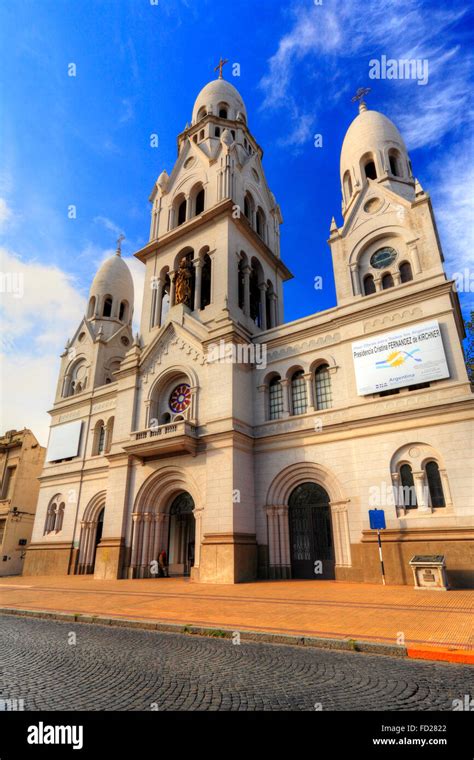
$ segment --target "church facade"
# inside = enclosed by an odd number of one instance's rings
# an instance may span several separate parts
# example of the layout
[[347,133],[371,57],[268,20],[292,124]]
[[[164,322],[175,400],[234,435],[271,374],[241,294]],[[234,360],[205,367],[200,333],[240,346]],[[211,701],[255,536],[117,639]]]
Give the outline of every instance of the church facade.
[[444,555],[451,587],[472,587],[474,508],[471,468],[473,400],[462,353],[463,323],[454,284],[446,278],[430,197],[414,177],[410,159],[398,128],[385,116],[362,103],[346,134],[341,153],[342,225],[331,224],[329,237],[338,299],[335,307],[286,324],[283,318],[283,283],[292,276],[280,255],[281,210],[265,179],[261,149],[249,128],[246,108],[238,90],[221,76],[197,95],[190,124],[178,137],[178,157],[170,175],[162,171],[151,193],[150,242],[134,254],[145,267],[145,287],[139,335],[132,336],[133,281],[119,251],[102,265],[92,282],[87,311],[63,354],[31,546],[26,559],[24,574],[92,574],[97,578],[139,578],[156,576],[158,555],[165,550],[170,573],[205,583],[234,583],[260,579],[302,578],[381,582],[376,532],[370,529],[368,509],[384,510],[383,550],[387,583],[412,584],[409,561],[413,555]]

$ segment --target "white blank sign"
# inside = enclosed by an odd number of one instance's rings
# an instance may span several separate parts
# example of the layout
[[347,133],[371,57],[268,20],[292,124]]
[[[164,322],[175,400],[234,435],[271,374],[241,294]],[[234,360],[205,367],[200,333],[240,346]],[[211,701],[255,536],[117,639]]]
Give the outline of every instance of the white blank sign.
[[82,421],[76,421],[56,426],[51,428],[50,433],[47,452],[46,461],[50,462],[77,456],[79,451],[82,427]]

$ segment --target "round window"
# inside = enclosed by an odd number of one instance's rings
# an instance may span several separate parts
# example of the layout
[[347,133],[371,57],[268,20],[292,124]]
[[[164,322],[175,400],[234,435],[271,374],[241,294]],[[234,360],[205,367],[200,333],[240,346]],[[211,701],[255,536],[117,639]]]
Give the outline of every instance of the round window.
[[372,256],[370,260],[371,266],[378,269],[382,269],[387,267],[391,265],[397,256],[397,252],[393,248],[389,247],[385,247],[376,251]]
[[175,414],[181,413],[189,407],[191,400],[190,385],[182,383],[175,387],[170,396],[169,401],[169,407]]

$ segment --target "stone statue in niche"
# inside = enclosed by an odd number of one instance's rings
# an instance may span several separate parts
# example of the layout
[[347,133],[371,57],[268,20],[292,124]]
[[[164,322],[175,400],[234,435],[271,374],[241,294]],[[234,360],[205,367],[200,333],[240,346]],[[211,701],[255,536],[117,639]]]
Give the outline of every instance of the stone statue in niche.
[[182,303],[193,309],[192,298],[192,289],[191,285],[192,279],[192,271],[190,262],[184,256],[180,262],[179,268],[176,277],[176,304]]

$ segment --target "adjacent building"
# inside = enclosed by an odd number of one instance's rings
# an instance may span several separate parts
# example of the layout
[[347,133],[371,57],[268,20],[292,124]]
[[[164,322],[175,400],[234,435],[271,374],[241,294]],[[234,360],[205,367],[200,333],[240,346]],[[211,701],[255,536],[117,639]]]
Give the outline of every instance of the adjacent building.
[[39,477],[43,468],[46,449],[40,445],[31,431],[26,428],[20,431],[10,430],[0,437],[0,576],[19,575],[22,571],[27,548],[30,542],[39,490]]
[[145,290],[139,335],[132,336],[133,282],[119,251],[101,266],[92,283],[87,311],[64,351],[53,410],[48,454],[43,473],[32,542],[24,573],[93,573],[96,578],[153,577],[159,552],[166,550],[171,573],[207,583],[233,583],[256,579],[303,578],[380,582],[379,554],[367,511],[376,507],[385,511],[384,554],[387,583],[413,583],[409,561],[414,554],[444,554],[451,586],[472,586],[474,515],[472,468],[474,402],[462,355],[463,322],[453,281],[447,280],[430,197],[417,180],[402,136],[390,118],[362,103],[344,138],[340,160],[342,220],[331,222],[329,240],[334,266],[337,306],[285,324],[282,284],[292,276],[280,254],[281,209],[267,183],[262,162],[263,153],[252,132],[245,105],[235,86],[220,78],[205,86],[195,101],[190,125],[178,136],[178,156],[171,174],[163,170],[151,192],[150,241],[135,255],[145,268]]

